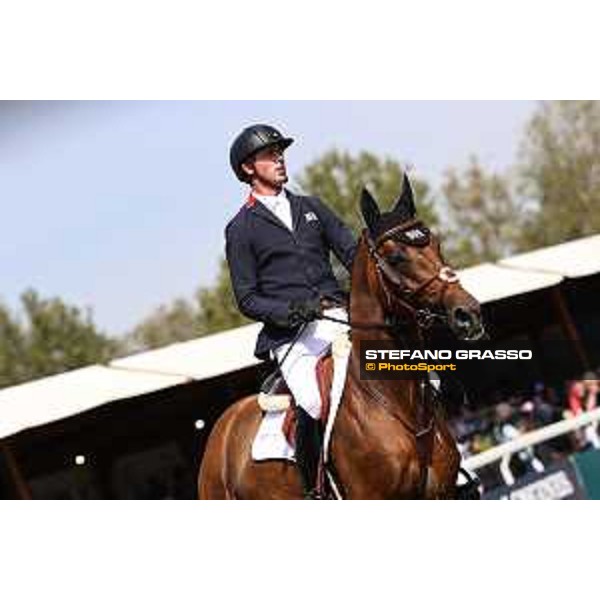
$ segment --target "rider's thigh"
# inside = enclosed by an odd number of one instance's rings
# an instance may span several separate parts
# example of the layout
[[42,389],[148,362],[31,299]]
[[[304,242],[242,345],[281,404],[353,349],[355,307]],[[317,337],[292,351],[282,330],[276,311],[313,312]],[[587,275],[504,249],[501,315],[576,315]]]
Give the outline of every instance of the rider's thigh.
[[319,357],[314,355],[304,354],[303,355],[289,356],[283,364],[281,369],[285,380],[297,403],[314,418],[320,417],[320,393],[316,377],[316,365]]

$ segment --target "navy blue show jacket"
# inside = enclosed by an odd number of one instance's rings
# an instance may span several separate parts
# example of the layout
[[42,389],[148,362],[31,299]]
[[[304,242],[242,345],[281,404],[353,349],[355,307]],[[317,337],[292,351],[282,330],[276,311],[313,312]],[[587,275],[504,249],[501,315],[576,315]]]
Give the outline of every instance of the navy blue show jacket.
[[299,327],[291,328],[286,325],[291,301],[303,301],[326,296],[344,301],[345,295],[334,275],[330,261],[330,250],[350,272],[357,244],[352,232],[319,198],[295,195],[285,190],[290,203],[293,225],[293,232],[267,207],[251,195],[245,204],[227,225],[225,230],[226,252],[234,294],[240,311],[247,317],[265,323],[256,341],[255,356],[260,359],[268,359],[270,350],[293,339]]

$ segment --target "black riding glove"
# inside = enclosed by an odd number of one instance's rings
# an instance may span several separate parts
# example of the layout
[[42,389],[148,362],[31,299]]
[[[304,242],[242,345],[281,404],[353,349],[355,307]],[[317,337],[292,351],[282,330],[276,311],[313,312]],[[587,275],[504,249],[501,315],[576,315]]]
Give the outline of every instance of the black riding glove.
[[322,316],[320,302],[318,299],[310,299],[312,300],[298,301],[292,301],[290,304],[288,316],[288,327],[294,327],[303,323],[312,321]]

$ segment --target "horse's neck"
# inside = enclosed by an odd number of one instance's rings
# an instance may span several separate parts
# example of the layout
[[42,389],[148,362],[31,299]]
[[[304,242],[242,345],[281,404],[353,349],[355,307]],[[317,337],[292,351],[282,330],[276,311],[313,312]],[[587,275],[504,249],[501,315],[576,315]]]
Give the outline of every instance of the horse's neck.
[[[373,269],[369,268],[369,259],[367,247],[363,240],[359,245],[353,263],[351,282],[350,305],[350,312],[351,322],[364,323],[384,323],[385,314],[378,295],[378,281]],[[357,347],[361,339],[375,340],[389,339],[389,334],[383,329],[357,329],[352,330],[353,348]]]
[[[386,329],[352,328],[352,347],[348,369],[348,379],[353,379],[359,388],[364,392],[375,396],[393,399],[394,408],[407,419],[412,420],[416,418],[415,408],[417,380],[368,380],[362,381],[360,377],[360,341],[384,341],[398,343]],[[350,299],[350,320],[354,323],[385,324],[385,314],[378,291],[379,283],[374,269],[370,268],[367,248],[365,244],[360,243],[354,262],[352,273],[352,281]],[[417,346],[417,338],[407,330],[406,342],[409,346],[413,342]],[[353,398],[348,400],[354,402],[370,402],[355,394]]]

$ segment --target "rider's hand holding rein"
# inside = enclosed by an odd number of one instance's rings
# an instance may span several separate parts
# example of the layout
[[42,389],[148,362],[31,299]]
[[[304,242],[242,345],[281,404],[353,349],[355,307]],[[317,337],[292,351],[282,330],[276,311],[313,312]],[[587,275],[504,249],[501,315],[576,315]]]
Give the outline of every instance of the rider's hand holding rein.
[[291,301],[288,318],[288,327],[295,327],[303,323],[307,323],[317,319],[322,316],[322,313],[320,300],[312,299],[302,301]]

